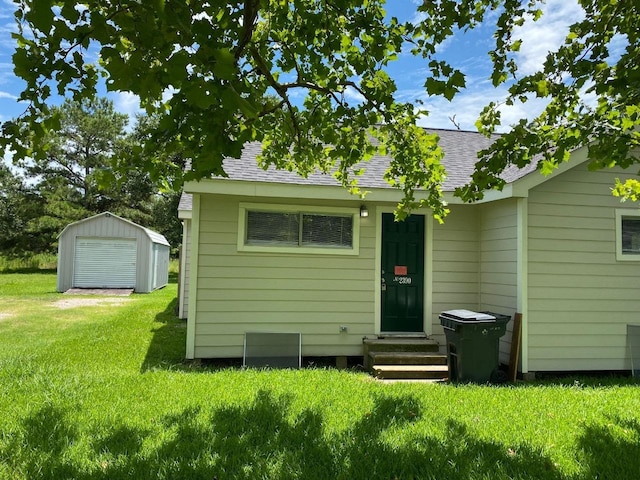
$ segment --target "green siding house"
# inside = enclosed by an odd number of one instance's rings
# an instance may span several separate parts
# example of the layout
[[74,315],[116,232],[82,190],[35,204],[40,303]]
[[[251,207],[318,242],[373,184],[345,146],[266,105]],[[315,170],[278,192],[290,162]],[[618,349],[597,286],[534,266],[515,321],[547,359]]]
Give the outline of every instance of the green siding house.
[[[472,132],[438,130],[448,175],[444,188],[451,212],[442,226],[433,220],[429,211],[416,211],[407,222],[395,223],[391,215],[401,195],[381,179],[389,158],[374,156],[359,184],[370,192],[364,200],[351,196],[329,176],[319,174],[303,179],[288,172],[261,169],[255,164],[261,145],[248,143],[240,160],[229,159],[224,165],[229,177],[187,183],[178,213],[184,224],[179,301],[180,316],[187,319],[187,358],[242,357],[244,332],[301,332],[303,356],[346,356],[363,354],[363,339],[384,335],[426,335],[445,346],[444,333],[437,316],[444,310],[464,309],[523,315],[520,372],[607,370],[630,370],[631,364],[627,343],[627,324],[640,323],[640,211],[637,205],[620,203],[610,192],[615,179],[631,175],[621,170],[587,171],[585,150],[576,150],[571,159],[546,178],[532,167],[504,172],[508,183],[502,191],[488,192],[482,202],[464,205],[451,192],[468,181],[479,150],[487,146],[487,138]],[[500,339],[501,361],[508,362],[511,333]]]

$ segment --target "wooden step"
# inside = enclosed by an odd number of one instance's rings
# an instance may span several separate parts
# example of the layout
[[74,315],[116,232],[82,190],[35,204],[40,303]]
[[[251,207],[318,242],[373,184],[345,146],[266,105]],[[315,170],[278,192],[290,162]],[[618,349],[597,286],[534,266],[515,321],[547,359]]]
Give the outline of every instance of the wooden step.
[[[409,353],[417,353],[437,355],[439,351],[439,344],[435,341],[426,337],[407,337],[393,336],[395,337],[375,338],[365,338],[363,341],[363,349],[364,365],[367,370],[371,370],[375,363],[384,364],[384,362],[397,363],[402,363],[400,360],[393,362],[388,359],[374,362],[372,354],[381,355],[384,353],[400,353],[407,356],[406,363],[412,364],[421,363],[427,364],[435,362],[431,360],[420,361],[416,360],[411,360]],[[434,363],[441,363],[439,360]]]
[[370,352],[371,362],[372,365],[447,365],[447,355],[429,352],[377,352]]
[[418,352],[439,352],[439,346],[437,342],[431,339],[425,338],[391,337],[387,337],[385,338],[366,339],[363,341],[366,352],[371,352],[373,351],[378,352],[409,351]]
[[375,377],[382,379],[444,379],[448,377],[448,367],[445,365],[374,365],[373,370]]
[[409,383],[416,384],[414,383],[429,384],[442,384],[448,382],[448,378],[435,378],[431,379],[415,378],[406,378],[402,379],[390,378],[376,378],[376,381],[387,384],[396,383]]
[[420,378],[399,378],[401,379],[393,378],[376,378],[377,381],[387,384],[394,383],[409,383],[416,384],[414,383],[429,384],[440,384],[448,382],[448,378],[432,378],[428,379]]

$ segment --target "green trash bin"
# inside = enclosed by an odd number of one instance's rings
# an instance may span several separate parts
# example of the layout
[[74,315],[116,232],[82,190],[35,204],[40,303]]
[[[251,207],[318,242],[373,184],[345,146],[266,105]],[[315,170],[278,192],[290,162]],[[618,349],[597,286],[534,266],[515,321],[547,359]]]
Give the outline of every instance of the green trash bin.
[[442,312],[439,317],[441,324],[444,328],[446,339],[450,381],[484,383],[488,382],[497,383],[503,383],[507,381],[507,374],[499,369],[499,339],[506,333],[506,326],[511,317],[491,312],[475,312],[467,310],[453,310]]

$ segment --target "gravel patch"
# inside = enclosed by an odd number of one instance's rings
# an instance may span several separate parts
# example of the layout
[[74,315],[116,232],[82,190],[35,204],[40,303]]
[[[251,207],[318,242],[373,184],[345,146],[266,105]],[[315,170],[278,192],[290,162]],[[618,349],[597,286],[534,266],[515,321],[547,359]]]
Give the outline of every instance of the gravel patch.
[[93,288],[73,288],[68,290],[63,294],[70,295],[92,295],[115,296],[128,296],[133,293],[133,289],[115,289]]
[[53,303],[53,306],[62,309],[68,309],[87,306],[114,306],[121,305],[129,301],[129,299],[121,298],[91,298],[84,297],[80,298],[67,298],[59,300]]

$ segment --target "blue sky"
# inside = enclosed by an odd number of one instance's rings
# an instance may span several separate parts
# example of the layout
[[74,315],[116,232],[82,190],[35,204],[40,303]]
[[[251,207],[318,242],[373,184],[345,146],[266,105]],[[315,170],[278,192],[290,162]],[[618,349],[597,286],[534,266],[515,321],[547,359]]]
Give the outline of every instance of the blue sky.
[[[458,35],[440,47],[439,54],[466,74],[468,88],[451,102],[441,98],[434,99],[427,97],[423,87],[427,72],[425,63],[407,53],[389,67],[389,72],[399,86],[398,99],[405,101],[423,100],[425,109],[430,111],[429,116],[421,120],[421,125],[436,128],[455,128],[450,118],[455,117],[456,122],[464,130],[475,130],[474,124],[482,107],[491,101],[499,101],[506,96],[506,86],[495,90],[488,79],[492,68],[487,53],[492,44],[492,25],[488,22],[470,33]],[[524,75],[540,68],[547,52],[562,43],[569,25],[582,17],[582,11],[575,0],[548,0],[544,8],[545,13],[539,22],[527,24],[516,33],[523,41],[521,50],[517,55],[517,60]],[[0,0],[0,122],[16,117],[24,111],[24,106],[16,100],[22,88],[22,82],[14,76],[11,58],[15,45],[10,33],[15,30],[13,15],[14,5],[11,0]],[[388,0],[387,12],[401,20],[417,20],[416,0]],[[503,111],[503,118],[506,125],[524,116],[531,116],[540,111],[542,104],[534,100],[522,105],[517,105]],[[109,94],[118,111],[132,115],[139,109],[136,98],[127,94]]]

